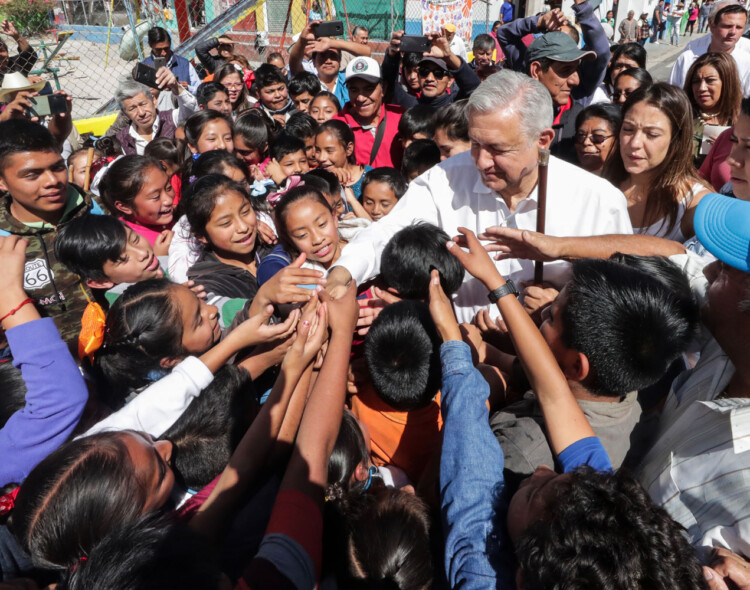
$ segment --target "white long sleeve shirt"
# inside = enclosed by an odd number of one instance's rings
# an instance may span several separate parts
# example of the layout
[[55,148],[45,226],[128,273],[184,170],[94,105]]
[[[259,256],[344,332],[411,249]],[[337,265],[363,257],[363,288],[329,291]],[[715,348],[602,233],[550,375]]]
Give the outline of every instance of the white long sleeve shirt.
[[195,357],[187,357],[182,361],[168,374],[145,389],[123,407],[89,429],[83,436],[87,436],[101,432],[123,430],[127,429],[145,432],[157,438],[170,428],[199,394],[213,381],[214,375],[202,361]]
[[[421,222],[427,222],[438,226],[451,236],[457,235],[457,227],[465,227],[477,233],[496,225],[535,231],[537,214],[537,188],[511,213],[503,198],[484,185],[468,151],[451,158],[432,168],[412,182],[407,192],[388,215],[361,232],[344,249],[336,265],[345,267],[359,285],[380,273],[380,257],[385,246],[392,236],[404,227]],[[633,234],[624,195],[609,182],[552,156],[549,162],[546,225],[546,233],[557,236],[585,236],[609,234]],[[482,283],[467,273],[464,282],[454,297],[454,305],[459,321],[470,321],[480,309],[488,307],[487,291]],[[531,260],[502,260],[496,263],[500,274],[517,282],[533,279],[534,264]],[[545,263],[544,279],[560,286],[566,282],[569,263],[562,261]],[[494,304],[489,311],[495,317],[499,314]]]
[[[711,34],[689,42],[674,64],[669,77],[669,83],[683,88],[688,71],[697,58],[707,52],[711,41]],[[738,70],[742,91],[744,97],[750,96],[750,40],[745,38],[741,37],[730,55],[735,59]]]

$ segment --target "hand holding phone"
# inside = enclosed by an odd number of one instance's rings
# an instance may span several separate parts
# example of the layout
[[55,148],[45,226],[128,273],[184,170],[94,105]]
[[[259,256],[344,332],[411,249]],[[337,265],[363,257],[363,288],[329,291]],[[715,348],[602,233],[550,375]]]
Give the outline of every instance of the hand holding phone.
[[413,52],[422,54],[430,51],[431,45],[431,41],[427,36],[413,35],[403,35],[401,38],[400,47],[400,51],[404,53],[409,53]]
[[27,117],[40,117],[67,113],[67,97],[63,94],[53,94],[49,95],[35,96],[27,99],[30,105],[26,110]]
[[134,80],[152,88],[159,89],[160,88],[156,81],[156,69],[146,64],[140,63],[135,65],[133,72],[133,78]]

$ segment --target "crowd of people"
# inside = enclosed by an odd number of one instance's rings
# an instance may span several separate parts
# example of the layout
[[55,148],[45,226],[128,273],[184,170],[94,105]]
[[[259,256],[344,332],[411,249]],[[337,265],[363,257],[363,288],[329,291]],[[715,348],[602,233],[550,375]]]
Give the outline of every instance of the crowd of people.
[[[688,19],[710,33],[691,42],[676,60],[668,82],[654,81],[648,71],[642,24],[629,14],[614,46],[589,0],[574,0],[574,21],[558,10],[518,19],[507,0],[491,33],[477,35],[469,52],[453,24],[427,35],[428,52],[407,52],[404,31],[393,32],[384,56],[376,60],[368,29],[358,25],[347,40],[315,35],[320,21],[311,20],[288,50],[253,68],[227,33],[197,46],[198,65],[175,54],[169,32],[155,26],[148,34],[153,81],[124,80],[114,96],[120,113],[106,135],[82,146],[68,111],[38,118],[28,109],[44,84],[11,63],[0,91],[0,277],[0,588],[137,589],[488,588],[731,589],[750,585],[750,416],[750,98],[750,52],[743,37],[748,11],[733,0],[689,5]],[[679,6],[658,19],[678,18]]]

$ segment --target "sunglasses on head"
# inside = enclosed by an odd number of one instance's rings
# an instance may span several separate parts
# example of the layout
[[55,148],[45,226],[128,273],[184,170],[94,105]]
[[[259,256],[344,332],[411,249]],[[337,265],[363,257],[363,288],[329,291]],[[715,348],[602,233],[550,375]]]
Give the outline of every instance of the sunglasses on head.
[[441,80],[448,75],[448,71],[441,69],[436,69],[434,70],[424,66],[417,67],[418,76],[422,78],[426,78],[431,72],[436,80]]
[[584,132],[578,132],[574,137],[574,142],[580,145],[585,144],[586,139],[590,138],[592,143],[595,145],[600,145],[610,138],[614,137],[614,135],[593,134],[589,134]]

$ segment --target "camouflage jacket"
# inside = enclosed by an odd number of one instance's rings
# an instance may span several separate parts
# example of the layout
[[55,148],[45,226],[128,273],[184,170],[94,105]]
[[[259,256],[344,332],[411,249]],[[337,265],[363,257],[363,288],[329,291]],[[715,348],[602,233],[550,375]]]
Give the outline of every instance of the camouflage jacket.
[[[74,219],[90,213],[101,213],[101,209],[92,199],[90,195],[83,195],[83,202],[67,213],[56,227],[48,226],[40,228],[28,226],[14,218],[10,211],[11,198],[7,195],[0,198],[0,236],[17,235],[26,238],[29,242],[26,252],[26,260],[24,278],[24,288],[28,295],[36,300],[37,308],[42,316],[52,317],[64,341],[74,348],[81,327],[80,319],[92,295],[77,276],[55,259],[54,244],[58,229]],[[70,185],[68,190],[83,194],[77,187]]]

